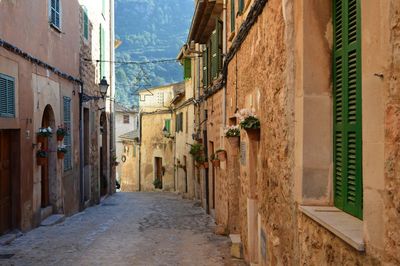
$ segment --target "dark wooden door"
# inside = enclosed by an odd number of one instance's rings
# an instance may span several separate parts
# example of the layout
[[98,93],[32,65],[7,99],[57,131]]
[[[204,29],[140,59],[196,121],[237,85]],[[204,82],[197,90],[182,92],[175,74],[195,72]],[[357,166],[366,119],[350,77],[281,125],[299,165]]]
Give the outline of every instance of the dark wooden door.
[[161,181],[161,189],[162,187],[162,178],[163,174],[162,167],[162,158],[158,157],[155,158],[156,162],[156,178]]
[[0,131],[0,235],[6,232],[11,229],[12,225],[11,219],[12,197],[11,172],[11,134],[5,131]]

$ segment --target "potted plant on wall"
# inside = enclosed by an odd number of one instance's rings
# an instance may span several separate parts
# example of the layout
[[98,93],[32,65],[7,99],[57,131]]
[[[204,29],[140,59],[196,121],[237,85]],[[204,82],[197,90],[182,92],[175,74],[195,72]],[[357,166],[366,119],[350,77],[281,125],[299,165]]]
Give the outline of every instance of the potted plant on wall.
[[254,110],[246,109],[242,109],[237,112],[235,116],[239,119],[240,123],[239,123],[241,128],[246,130],[247,136],[248,134],[249,139],[254,140],[259,140],[260,138],[260,121],[259,119],[254,112]]
[[67,152],[66,146],[64,145],[62,145],[58,147],[57,150],[57,155],[58,159],[64,159],[64,157]]
[[220,160],[216,154],[212,154],[210,157],[211,162],[213,166],[213,167],[218,168],[220,167]]
[[37,133],[37,141],[40,143],[44,143],[48,137],[49,138],[52,137],[52,131],[51,127],[46,127],[48,128],[39,128],[39,131]]
[[157,189],[162,189],[162,181],[160,179],[156,178],[153,182],[154,188]]
[[57,137],[57,141],[62,141],[66,135],[67,136],[69,134],[69,130],[67,126],[65,125],[61,125],[59,126],[58,127],[58,128],[56,132]]
[[48,156],[48,151],[44,149],[43,150],[42,148],[38,150],[36,154],[37,160],[37,165],[44,165],[46,162],[46,160]]
[[216,155],[221,161],[225,161],[226,159],[226,151],[223,149],[219,149],[216,151]]
[[235,125],[231,126],[228,126],[225,130],[225,138],[226,136],[231,146],[235,147],[239,147],[240,137],[240,130],[239,126]]

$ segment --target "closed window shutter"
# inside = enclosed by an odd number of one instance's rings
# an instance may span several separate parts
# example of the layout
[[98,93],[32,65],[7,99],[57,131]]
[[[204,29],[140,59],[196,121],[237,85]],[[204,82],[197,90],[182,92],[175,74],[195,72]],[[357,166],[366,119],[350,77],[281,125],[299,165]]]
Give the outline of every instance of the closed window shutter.
[[217,24],[216,29],[217,27],[218,45],[218,55],[217,53],[218,61],[218,72],[222,71],[223,63],[223,23],[221,20],[217,19]]
[[15,83],[14,78],[4,75],[0,74],[0,117],[5,117],[10,118],[15,117]]
[[234,32],[235,30],[235,20],[236,16],[235,11],[235,0],[231,0],[231,10],[230,14],[231,18],[230,20],[231,28],[231,32]]
[[185,58],[184,61],[184,79],[190,79],[191,77],[191,59],[189,58]]
[[334,85],[334,158],[334,198],[335,206],[361,219],[363,214],[362,209],[362,151],[361,82],[361,39],[360,0],[334,0],[334,57],[333,61]]
[[170,124],[171,120],[170,119],[166,119],[165,122],[165,127],[168,133],[170,133]]
[[64,157],[64,171],[67,171],[72,169],[72,138],[71,133],[72,135],[71,120],[71,98],[67,97],[63,97],[63,108],[64,124],[69,130],[70,134],[66,135],[64,138],[64,144],[67,150],[67,152]]

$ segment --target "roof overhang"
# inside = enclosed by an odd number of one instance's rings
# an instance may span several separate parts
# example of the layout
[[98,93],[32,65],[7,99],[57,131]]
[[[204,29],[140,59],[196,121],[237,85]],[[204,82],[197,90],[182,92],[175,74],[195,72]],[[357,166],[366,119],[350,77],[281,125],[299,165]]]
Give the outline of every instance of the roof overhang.
[[190,31],[188,37],[188,44],[192,41],[197,42],[195,43],[205,44],[208,40],[212,32],[215,28],[216,24],[216,19],[221,13],[223,9],[223,0],[198,0],[196,6],[194,15],[192,21]]

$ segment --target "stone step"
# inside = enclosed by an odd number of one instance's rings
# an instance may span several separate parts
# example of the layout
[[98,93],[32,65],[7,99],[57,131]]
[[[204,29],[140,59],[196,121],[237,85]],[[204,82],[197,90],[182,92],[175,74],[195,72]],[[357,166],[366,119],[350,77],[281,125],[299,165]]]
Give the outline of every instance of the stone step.
[[242,259],[243,259],[243,244],[242,246],[240,234],[230,234],[229,236],[232,244],[231,245],[231,256],[235,258]]
[[11,244],[11,242],[15,240],[17,236],[18,235],[14,233],[10,233],[5,235],[4,235],[0,237],[0,246],[3,246]]
[[63,222],[65,219],[65,215],[61,214],[55,214],[50,216],[44,220],[42,221],[41,226],[50,226]]

